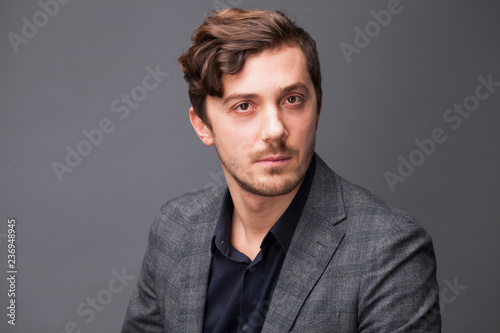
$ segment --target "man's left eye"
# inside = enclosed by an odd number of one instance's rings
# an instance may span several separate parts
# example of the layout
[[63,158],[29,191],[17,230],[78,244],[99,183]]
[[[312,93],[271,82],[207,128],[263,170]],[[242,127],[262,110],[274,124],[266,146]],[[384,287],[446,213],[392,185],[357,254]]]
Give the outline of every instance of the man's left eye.
[[294,96],[289,96],[286,100],[287,103],[290,104],[296,104],[300,102],[301,100],[302,99],[298,96],[292,95]]

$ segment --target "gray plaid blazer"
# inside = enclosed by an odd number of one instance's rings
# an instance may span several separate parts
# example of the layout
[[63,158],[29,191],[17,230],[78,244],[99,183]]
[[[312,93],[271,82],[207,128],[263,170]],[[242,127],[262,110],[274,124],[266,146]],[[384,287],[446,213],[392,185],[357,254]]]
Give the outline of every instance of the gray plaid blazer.
[[[430,236],[411,216],[390,206],[364,189],[353,184],[337,175],[316,155],[316,169],[311,190],[283,265],[272,299],[266,308],[258,310],[267,313],[265,319],[249,325],[263,325],[262,333],[291,332],[441,332],[435,256]],[[222,184],[199,192],[185,195],[165,203],[150,230],[149,240],[138,283],[127,310],[122,333],[139,332],[202,332],[209,272],[212,259],[210,248],[212,236],[218,219],[226,185]]]

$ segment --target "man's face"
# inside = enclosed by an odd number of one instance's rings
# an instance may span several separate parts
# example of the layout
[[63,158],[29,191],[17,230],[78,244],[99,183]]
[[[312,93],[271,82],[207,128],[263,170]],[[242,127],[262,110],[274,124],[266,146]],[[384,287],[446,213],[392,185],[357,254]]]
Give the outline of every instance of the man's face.
[[236,75],[223,75],[222,80],[224,94],[221,98],[206,96],[206,110],[211,126],[211,131],[191,112],[191,119],[198,134],[206,145],[214,144],[219,157],[229,186],[236,186],[246,192],[262,196],[277,196],[287,194],[296,189],[303,179],[314,152],[316,130],[319,117],[314,86],[307,70],[306,60],[300,48],[287,46],[263,52],[248,58],[242,71]]

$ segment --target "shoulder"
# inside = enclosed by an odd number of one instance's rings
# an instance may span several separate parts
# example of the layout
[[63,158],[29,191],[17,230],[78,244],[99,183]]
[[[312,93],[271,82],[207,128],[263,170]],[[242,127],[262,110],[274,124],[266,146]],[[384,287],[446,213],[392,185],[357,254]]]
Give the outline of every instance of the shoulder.
[[332,170],[321,160],[320,161],[317,168],[318,174],[318,183],[325,184],[329,184],[331,190],[327,191],[334,194],[330,197],[336,202],[332,205],[339,210],[343,210],[345,214],[347,232],[367,232],[371,230],[380,230],[413,229],[417,229],[425,233],[424,229],[420,225],[416,219],[409,213],[403,210],[396,208],[370,191],[340,176]]
[[185,194],[176,198],[170,200],[161,206],[160,210],[156,217],[154,222],[151,226],[150,234],[159,235],[178,235],[182,232],[192,228],[197,225],[204,224],[211,224],[215,223],[219,214],[225,193],[227,189],[227,185],[223,183],[208,188],[200,191]]
[[394,207],[380,197],[368,190],[343,178],[343,177],[336,175],[339,184],[342,188],[342,198],[347,215],[351,217],[368,215],[373,216],[390,217],[411,223],[418,223],[411,214],[400,209]]
[[176,198],[170,200],[163,205],[160,210],[160,215],[162,219],[169,218],[192,219],[200,216],[204,216],[215,211],[218,213],[227,187],[226,183],[222,183],[200,191],[185,194]]
[[[346,217],[342,226],[345,232],[344,244],[349,248],[351,253],[359,252],[364,268],[369,270],[375,267],[393,266],[399,261],[395,258],[404,258],[410,262],[414,261],[414,266],[424,269],[425,271],[435,269],[435,256],[432,238],[425,228],[420,224],[414,216],[403,210],[394,207],[368,190],[337,175],[338,186],[342,188],[342,196]],[[423,268],[415,262],[427,262],[427,266]],[[412,274],[418,275],[417,269],[412,269]]]

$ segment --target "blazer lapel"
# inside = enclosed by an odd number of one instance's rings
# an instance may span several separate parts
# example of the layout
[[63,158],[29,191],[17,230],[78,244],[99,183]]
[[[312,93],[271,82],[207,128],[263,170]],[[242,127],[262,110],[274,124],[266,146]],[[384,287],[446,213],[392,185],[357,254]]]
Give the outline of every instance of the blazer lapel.
[[342,191],[339,183],[336,179],[337,175],[316,155],[316,168],[313,183],[305,206],[283,265],[266,317],[265,323],[262,332],[289,332],[305,300],[323,273],[340,243],[345,233],[339,221],[343,220],[346,216],[342,199]]

